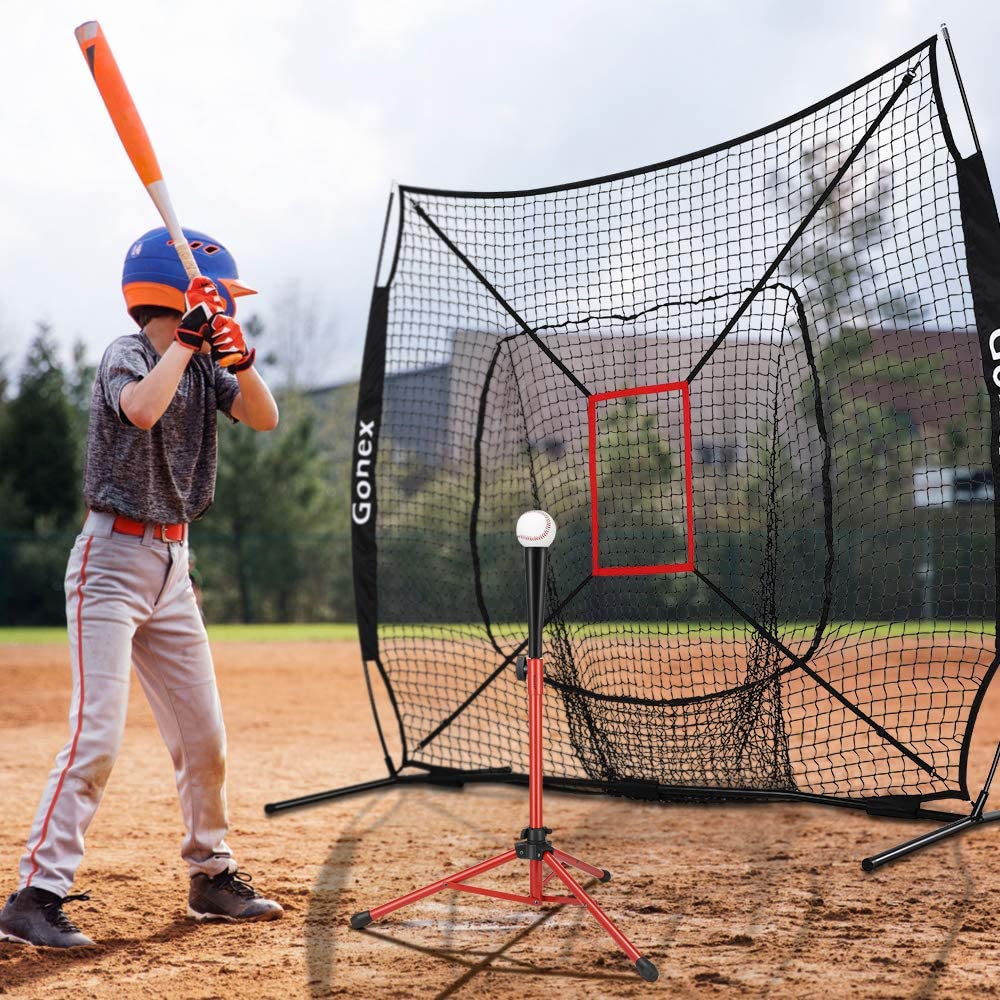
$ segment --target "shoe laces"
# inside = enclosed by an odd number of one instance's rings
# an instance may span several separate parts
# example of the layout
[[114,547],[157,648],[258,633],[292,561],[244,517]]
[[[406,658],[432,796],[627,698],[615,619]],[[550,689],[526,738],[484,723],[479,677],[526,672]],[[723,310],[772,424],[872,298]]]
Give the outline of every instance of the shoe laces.
[[249,884],[252,880],[252,876],[248,872],[238,871],[233,872],[225,871],[215,877],[216,884],[220,888],[246,898],[255,898],[259,895],[254,888]]
[[42,909],[48,922],[59,930],[68,933],[80,933],[79,929],[62,910],[63,905],[68,902],[83,901],[89,901],[91,897],[86,893],[68,895],[60,899],[58,898],[48,903],[43,904]]

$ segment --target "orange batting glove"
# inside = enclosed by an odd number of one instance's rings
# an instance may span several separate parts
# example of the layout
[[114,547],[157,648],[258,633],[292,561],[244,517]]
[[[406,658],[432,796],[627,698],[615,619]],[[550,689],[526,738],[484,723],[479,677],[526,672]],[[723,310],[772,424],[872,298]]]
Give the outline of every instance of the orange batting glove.
[[209,315],[226,312],[226,304],[212,279],[204,276],[192,278],[185,293],[186,311],[190,311],[201,305],[206,305]]
[[194,352],[200,351],[210,333],[209,324],[214,314],[225,312],[226,304],[211,278],[200,276],[191,280],[185,293],[185,312],[175,333],[175,339],[184,347]]
[[252,366],[255,359],[255,349],[247,349],[240,324],[231,317],[218,313],[212,318],[206,335],[211,342],[212,357],[220,366],[235,372],[243,371]]

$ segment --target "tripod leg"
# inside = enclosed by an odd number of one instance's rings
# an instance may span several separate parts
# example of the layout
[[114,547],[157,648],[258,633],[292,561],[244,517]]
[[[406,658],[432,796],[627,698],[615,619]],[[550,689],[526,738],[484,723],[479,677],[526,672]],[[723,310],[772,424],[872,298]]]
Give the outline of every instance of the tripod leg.
[[581,871],[594,877],[605,883],[611,880],[611,873],[604,869],[601,869],[576,859],[560,850],[556,849],[553,852],[556,858],[565,865],[576,868]]
[[466,869],[456,874],[448,876],[424,887],[371,909],[354,914],[350,919],[351,926],[355,929],[362,929],[372,922],[381,919],[394,911],[448,888],[449,884],[465,881],[516,859],[516,851],[511,849],[493,858]]
[[561,861],[550,854],[546,854],[545,859],[546,863],[571,892],[584,906],[634,964],[636,970],[644,980],[655,981],[658,977],[658,972],[651,961],[643,957],[627,938],[619,930],[605,913],[568,872]]

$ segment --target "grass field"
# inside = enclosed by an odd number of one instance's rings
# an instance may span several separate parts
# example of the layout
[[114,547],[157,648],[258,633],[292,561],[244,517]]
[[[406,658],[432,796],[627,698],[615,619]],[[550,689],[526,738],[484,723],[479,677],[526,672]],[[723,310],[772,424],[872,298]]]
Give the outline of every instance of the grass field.
[[[271,623],[267,624],[222,624],[208,626],[209,639],[218,642],[245,642],[264,643],[357,640],[357,626],[347,623]],[[843,636],[846,632],[881,638],[892,636],[949,632],[975,634],[991,633],[994,627],[992,622],[927,621],[902,623],[880,622],[832,622],[827,627],[827,633]],[[0,627],[0,645],[57,645],[67,641],[64,627]],[[383,627],[383,638],[393,638],[393,633],[411,638],[425,626],[433,636],[448,632],[452,637],[465,636],[476,639],[482,636],[482,626],[468,623],[442,623],[428,626],[408,625]],[[733,636],[733,623],[674,623],[655,623],[657,634],[709,638],[716,636]],[[651,623],[635,622],[619,623],[583,626],[596,637],[617,633],[624,634],[651,627]],[[492,626],[495,637],[513,641],[524,634],[524,625],[501,623]],[[814,623],[802,623],[792,627],[808,630],[814,627]]]
[[[357,629],[353,624],[337,623],[322,623],[316,624],[295,623],[291,624],[227,624],[210,626],[208,630],[211,641],[230,642],[272,643],[313,641],[322,642],[346,640],[357,641]],[[66,643],[66,631],[64,627],[9,627],[0,629],[0,645],[27,645],[34,646],[57,645]]]

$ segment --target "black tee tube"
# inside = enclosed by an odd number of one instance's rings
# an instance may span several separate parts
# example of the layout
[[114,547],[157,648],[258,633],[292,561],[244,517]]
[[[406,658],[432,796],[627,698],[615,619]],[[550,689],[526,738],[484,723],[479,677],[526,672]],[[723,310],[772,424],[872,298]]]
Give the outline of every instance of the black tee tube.
[[543,547],[525,547],[526,585],[529,639],[528,644],[528,658],[540,658],[542,654],[542,639],[544,620],[544,588],[547,563],[547,549]]

